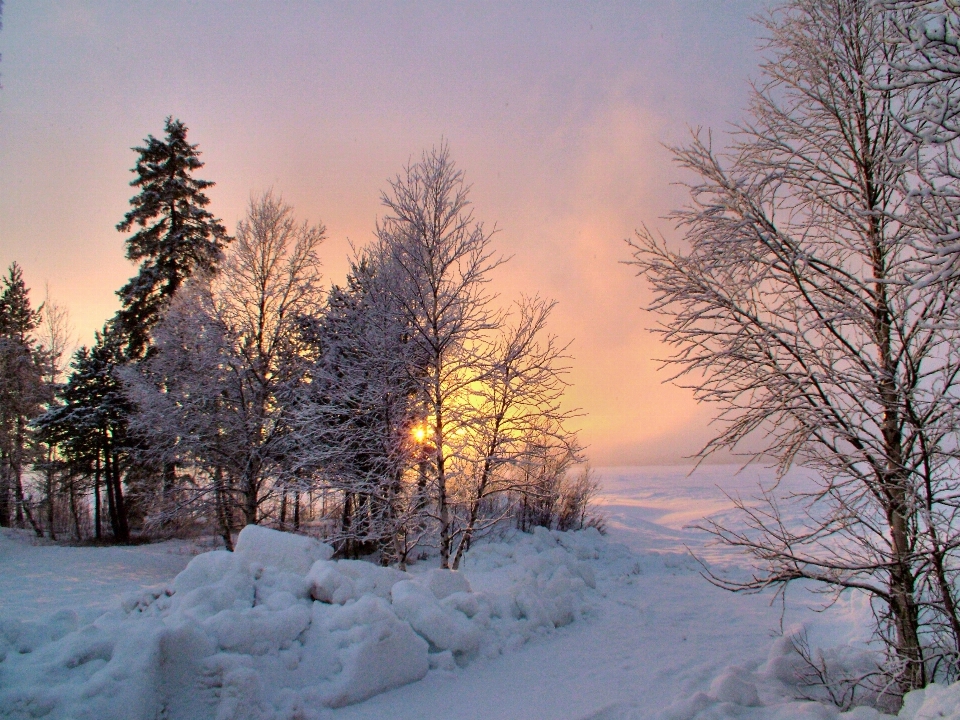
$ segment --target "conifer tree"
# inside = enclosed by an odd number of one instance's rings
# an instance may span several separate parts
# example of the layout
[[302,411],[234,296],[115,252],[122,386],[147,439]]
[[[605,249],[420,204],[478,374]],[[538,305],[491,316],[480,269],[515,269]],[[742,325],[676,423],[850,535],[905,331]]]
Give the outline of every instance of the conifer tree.
[[25,512],[29,518],[29,508],[25,507],[22,479],[22,474],[28,447],[29,421],[40,413],[47,394],[43,376],[43,353],[33,334],[40,322],[41,310],[32,308],[19,264],[13,263],[3,281],[3,290],[0,294],[0,525],[10,525],[11,494],[14,500],[16,523],[22,526]]
[[43,442],[58,443],[62,454],[75,470],[94,477],[95,529],[97,538],[101,538],[101,482],[106,494],[108,515],[114,537],[121,541],[129,539],[129,521],[122,483],[123,465],[127,462],[129,451],[127,420],[133,410],[121,382],[113,372],[123,361],[122,340],[109,324],[98,334],[92,348],[82,347],[75,353],[68,381],[58,394],[62,404],[52,408],[35,422]]
[[141,263],[137,275],[117,292],[123,302],[117,318],[117,328],[126,339],[125,355],[132,360],[142,357],[148,348],[150,331],[159,320],[161,312],[184,280],[198,270],[209,272],[216,270],[229,239],[221,222],[205,209],[210,201],[203,191],[215,184],[211,181],[196,179],[191,175],[203,166],[196,146],[187,143],[187,126],[169,116],[165,123],[166,137],[162,140],[148,136],[143,147],[132,148],[140,154],[133,171],[137,178],[130,183],[140,191],[130,201],[132,208],[116,228],[123,233],[138,228],[127,240],[127,258]]

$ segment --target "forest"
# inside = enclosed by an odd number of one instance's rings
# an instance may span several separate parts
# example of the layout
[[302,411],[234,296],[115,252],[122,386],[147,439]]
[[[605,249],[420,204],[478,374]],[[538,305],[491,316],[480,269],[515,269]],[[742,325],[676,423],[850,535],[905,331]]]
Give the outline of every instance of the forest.
[[499,523],[571,529],[585,527],[592,483],[572,423],[577,413],[562,406],[568,359],[565,345],[546,328],[553,302],[532,294],[507,305],[487,289],[492,274],[504,260],[492,246],[492,233],[471,213],[467,185],[446,144],[426,152],[388,184],[373,244],[356,249],[345,283],[325,288],[320,269],[325,227],[300,220],[277,192],[254,195],[233,237],[208,209],[210,181],[195,177],[203,165],[182,121],[167,117],[162,140],[151,136],[138,148],[130,210],[116,228],[126,234],[127,259],[139,263],[137,274],[117,292],[122,308],[97,332],[95,344],[76,349],[65,368],[66,318],[55,302],[34,307],[16,262],[9,268],[0,302],[0,429],[0,526],[31,527],[39,537],[128,542],[202,532],[217,532],[229,550],[239,529],[251,523],[313,534],[332,542],[343,557],[369,556],[401,567],[423,547],[436,547],[444,567],[457,567],[472,541]]

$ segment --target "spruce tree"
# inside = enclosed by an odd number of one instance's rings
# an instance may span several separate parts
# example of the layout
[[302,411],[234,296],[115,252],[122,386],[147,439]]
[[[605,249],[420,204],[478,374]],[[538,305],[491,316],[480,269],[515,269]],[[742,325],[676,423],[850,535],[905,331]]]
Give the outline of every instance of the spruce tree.
[[3,289],[0,295],[0,526],[10,525],[11,499],[15,504],[17,525],[22,525],[25,512],[29,517],[29,508],[25,506],[22,479],[29,438],[29,421],[40,413],[47,398],[47,389],[43,379],[44,355],[33,334],[40,322],[41,310],[31,307],[29,292],[17,263],[13,263],[3,281]]
[[162,140],[148,136],[143,147],[132,148],[140,155],[132,172],[137,176],[130,184],[140,190],[130,201],[132,208],[116,228],[123,233],[138,228],[127,240],[126,258],[141,263],[137,275],[118,291],[123,305],[117,316],[117,328],[125,338],[125,354],[130,359],[141,359],[149,346],[149,334],[172,296],[186,279],[196,271],[215,271],[222,257],[224,247],[230,240],[223,225],[206,208],[210,201],[203,191],[215,183],[194,178],[192,174],[203,166],[196,146],[187,143],[187,126],[169,116],[165,123],[166,137]]
[[110,523],[114,538],[121,541],[129,540],[129,520],[122,482],[124,466],[129,464],[128,420],[132,407],[114,370],[124,359],[121,338],[109,324],[98,334],[92,348],[82,347],[75,353],[69,378],[58,394],[61,404],[52,408],[35,422],[41,441],[59,444],[61,453],[75,472],[94,476],[95,526],[96,538],[101,538],[101,486],[105,489]]

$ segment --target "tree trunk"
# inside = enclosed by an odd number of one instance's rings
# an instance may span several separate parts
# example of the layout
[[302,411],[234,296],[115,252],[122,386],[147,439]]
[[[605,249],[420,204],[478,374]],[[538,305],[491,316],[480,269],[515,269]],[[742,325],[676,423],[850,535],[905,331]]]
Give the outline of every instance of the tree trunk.
[[165,511],[171,505],[176,487],[176,471],[177,465],[173,462],[164,462],[162,474],[163,478],[162,493],[162,500]]
[[128,541],[130,537],[128,518],[122,487],[122,480],[119,459],[115,453],[111,462],[112,468],[112,481],[114,489],[114,494],[118,526],[120,533],[118,539],[124,542]]
[[340,531],[342,539],[341,554],[347,558],[351,558],[352,544],[350,540],[350,534],[352,531],[352,519],[353,493],[345,492],[341,518],[341,527]]
[[245,480],[244,485],[244,503],[243,507],[245,524],[257,524],[258,506],[258,491],[256,473],[250,473]]
[[15,465],[13,469],[14,473],[15,509],[15,523],[18,528],[24,527],[24,496],[21,475],[19,468]]
[[484,495],[490,476],[491,470],[490,453],[484,462],[481,478],[478,484],[477,490],[471,504],[468,521],[454,558],[452,569],[457,570],[464,554],[469,549],[475,529],[475,525],[479,515],[480,505]]
[[294,492],[294,530],[299,531],[301,526],[300,517],[300,510],[301,494],[299,489]]
[[99,450],[95,460],[94,504],[94,512],[95,538],[98,542],[102,540],[102,509],[100,485],[101,485],[101,460]]
[[69,487],[69,502],[72,518],[74,522],[75,534],[75,539],[79,541],[82,537],[78,505],[76,496],[75,479],[71,477]]
[[225,543],[226,550],[233,552],[234,548],[232,540],[232,524],[230,518],[230,511],[228,505],[224,484],[222,467],[218,466],[215,470],[215,499],[219,523],[221,530],[221,535]]
[[18,527],[23,527],[24,515],[24,496],[22,484],[23,449],[25,437],[25,425],[23,416],[17,416],[15,442],[11,456],[12,468],[14,476],[16,499],[16,523]]
[[112,463],[111,453],[109,451],[109,447],[105,447],[104,452],[104,476],[107,498],[108,513],[110,518],[111,528],[112,533],[115,540],[119,539],[120,533],[119,524],[114,493],[114,486],[112,480],[112,473],[111,469]]
[[0,527],[9,527],[11,516],[10,500],[11,492],[10,473],[9,454],[5,451],[0,451]]
[[[891,337],[892,318],[886,284],[878,282],[874,286],[875,300],[873,326],[878,352],[877,360],[882,372],[878,388],[883,409],[882,434],[886,466],[880,478],[881,494],[885,497],[892,555],[890,582],[891,610],[895,620],[897,655],[905,665],[900,688],[905,692],[926,686],[926,675],[919,635],[920,618],[916,595],[916,579],[913,567],[914,544],[908,518],[915,511],[912,507],[906,472],[903,468],[903,442],[900,418],[900,396],[896,382],[898,366],[893,353]],[[885,252],[877,217],[870,217],[873,276],[883,281],[887,275]],[[872,209],[875,190],[869,182],[865,191],[868,206]],[[864,170],[865,177],[873,177],[869,167]]]
[[[437,414],[434,435],[436,446],[437,494],[438,511],[440,523],[440,568],[449,570],[449,564],[452,538],[450,533],[451,525],[450,513],[448,505],[445,468],[445,459],[443,447],[443,419],[440,410]],[[435,389],[436,397],[440,397],[439,378]]]
[[49,448],[47,451],[47,467],[45,471],[46,477],[47,515],[49,536],[51,540],[56,540],[54,523],[55,519],[55,509],[54,502],[55,498],[54,485],[54,480],[55,474],[52,468],[52,452]]

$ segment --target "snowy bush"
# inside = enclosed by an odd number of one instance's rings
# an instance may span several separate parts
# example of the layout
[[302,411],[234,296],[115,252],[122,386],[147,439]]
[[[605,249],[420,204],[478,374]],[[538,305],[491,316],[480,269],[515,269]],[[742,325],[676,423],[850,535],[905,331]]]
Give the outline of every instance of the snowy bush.
[[431,668],[449,670],[521,645],[533,635],[570,623],[583,611],[586,589],[595,586],[592,568],[577,558],[596,557],[600,536],[595,530],[563,534],[538,528],[534,535],[519,535],[507,542],[477,546],[466,556],[463,572],[435,569],[407,573],[358,561],[331,561],[331,547],[311,539],[250,525],[241,532],[235,552],[215,551],[196,556],[167,588],[129,597],[118,607],[81,628],[72,613],[58,613],[46,623],[8,623],[0,625],[0,716],[14,718],[181,719],[310,718],[326,708],[347,705],[424,677]]

